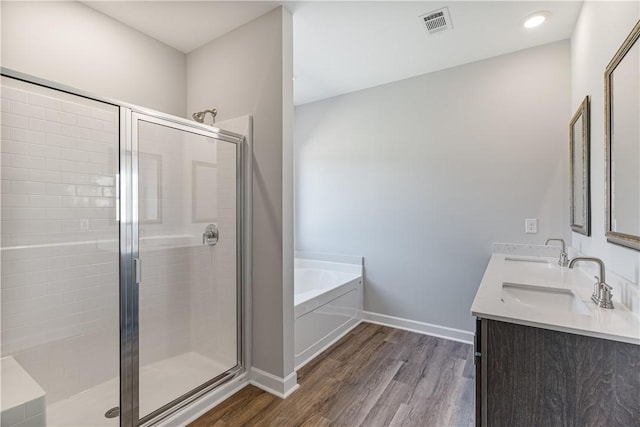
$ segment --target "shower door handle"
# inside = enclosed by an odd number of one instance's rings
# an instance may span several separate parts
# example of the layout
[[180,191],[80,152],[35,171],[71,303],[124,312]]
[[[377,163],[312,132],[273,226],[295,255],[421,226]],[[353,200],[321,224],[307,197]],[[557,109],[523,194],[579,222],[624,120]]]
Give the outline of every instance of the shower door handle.
[[219,237],[219,231],[218,227],[214,224],[209,224],[206,228],[202,238],[202,244],[205,245],[213,246],[217,244]]
[[141,283],[142,274],[141,259],[139,258],[135,258],[133,259],[133,263],[134,269],[133,267],[134,279],[134,283],[139,284]]

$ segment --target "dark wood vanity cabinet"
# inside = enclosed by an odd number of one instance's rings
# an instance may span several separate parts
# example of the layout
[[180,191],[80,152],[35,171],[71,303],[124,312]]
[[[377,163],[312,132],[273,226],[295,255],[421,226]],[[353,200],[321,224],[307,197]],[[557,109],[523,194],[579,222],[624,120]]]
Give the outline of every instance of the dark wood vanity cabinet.
[[493,427],[532,426],[625,426],[640,426],[640,346],[614,341],[485,319],[477,319],[475,351],[476,373],[476,425]]

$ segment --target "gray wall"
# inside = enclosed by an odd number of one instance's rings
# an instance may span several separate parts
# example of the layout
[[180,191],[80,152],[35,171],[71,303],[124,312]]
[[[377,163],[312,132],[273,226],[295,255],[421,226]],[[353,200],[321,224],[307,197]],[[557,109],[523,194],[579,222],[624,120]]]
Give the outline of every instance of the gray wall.
[[586,95],[591,95],[591,182],[592,236],[588,237],[572,232],[572,246],[584,253],[602,258],[608,268],[636,284],[640,284],[640,252],[631,249],[608,243],[605,236],[605,146],[604,135],[605,131],[604,118],[604,70],[640,17],[640,2],[612,2],[586,1],[583,6],[571,39],[572,71],[572,82],[571,105],[574,112]]
[[293,209],[291,197],[292,189],[292,118],[293,112],[292,95],[292,17],[284,8],[278,8],[192,52],[187,55],[187,105],[190,112],[213,107],[217,109],[219,121],[246,115],[253,115],[253,295],[252,366],[284,378],[293,371],[293,220],[290,213]]
[[[296,250],[364,255],[365,259],[365,310],[372,312],[469,331],[474,328],[469,309],[495,241],[543,243],[545,237],[568,235],[567,180],[567,128],[570,117],[570,42],[563,41],[297,107],[295,132]],[[538,217],[539,234],[524,234],[524,219]]]
[[184,54],[164,44],[77,2],[4,2],[0,4],[2,19],[2,47],[1,66],[94,93],[179,116],[185,116],[186,65]]

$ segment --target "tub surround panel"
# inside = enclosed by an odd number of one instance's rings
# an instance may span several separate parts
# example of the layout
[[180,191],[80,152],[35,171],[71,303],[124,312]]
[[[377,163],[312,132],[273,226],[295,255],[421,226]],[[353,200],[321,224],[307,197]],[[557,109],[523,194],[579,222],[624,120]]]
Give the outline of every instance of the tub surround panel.
[[[294,279],[295,283],[295,327],[295,344],[294,357],[297,370],[311,360],[360,323],[362,317],[363,297],[363,271],[362,264],[349,264],[309,259],[295,259]],[[337,255],[323,258],[338,259]],[[362,257],[352,257],[356,260]]]
[[296,369],[299,369],[347,333],[361,322],[362,312],[361,308],[362,294],[361,286],[355,288],[316,309],[296,318],[295,329],[295,353]]

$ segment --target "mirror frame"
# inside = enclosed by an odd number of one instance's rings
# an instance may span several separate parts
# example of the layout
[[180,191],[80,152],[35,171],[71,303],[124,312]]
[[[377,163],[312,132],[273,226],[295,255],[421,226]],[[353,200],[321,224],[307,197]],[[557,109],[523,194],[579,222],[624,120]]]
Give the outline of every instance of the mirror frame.
[[[591,208],[590,185],[590,97],[586,96],[571,120],[569,126],[569,145],[570,187],[570,224],[572,231],[588,236],[591,234]],[[581,191],[575,187],[574,182],[575,165],[574,160],[578,143],[582,153],[582,169],[583,187]],[[575,219],[576,215],[575,203],[576,197],[582,197],[583,201],[583,224],[577,224]],[[574,135],[574,128],[577,122],[582,117],[582,141],[576,141]]]
[[619,232],[612,230],[612,220],[611,216],[612,210],[612,193],[611,188],[612,182],[611,151],[613,145],[611,123],[612,104],[611,77],[616,68],[622,61],[626,55],[636,43],[640,37],[640,21],[638,21],[615,55],[606,68],[604,76],[605,84],[605,155],[606,173],[605,177],[606,193],[606,209],[605,213],[606,225],[605,234],[608,242],[620,245],[640,251],[640,236],[637,236]]

